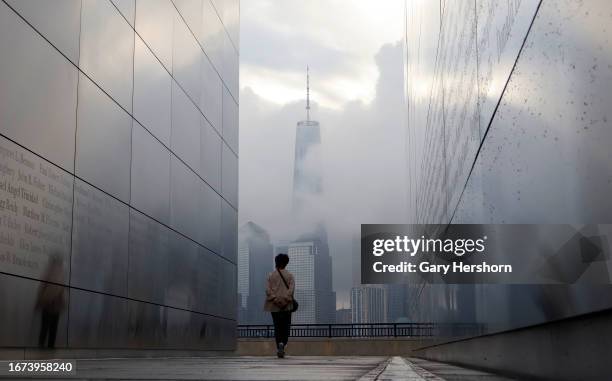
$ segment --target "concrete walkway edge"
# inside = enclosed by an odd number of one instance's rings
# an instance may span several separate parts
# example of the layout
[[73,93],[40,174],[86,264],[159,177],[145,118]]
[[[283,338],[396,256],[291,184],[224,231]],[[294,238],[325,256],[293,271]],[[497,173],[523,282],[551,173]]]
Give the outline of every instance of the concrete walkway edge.
[[423,380],[436,381],[443,381],[443,379],[438,377],[424,369],[411,363],[410,361],[398,356],[395,356],[388,359],[372,370],[360,378],[359,381],[380,381],[384,380],[405,381],[419,381]]

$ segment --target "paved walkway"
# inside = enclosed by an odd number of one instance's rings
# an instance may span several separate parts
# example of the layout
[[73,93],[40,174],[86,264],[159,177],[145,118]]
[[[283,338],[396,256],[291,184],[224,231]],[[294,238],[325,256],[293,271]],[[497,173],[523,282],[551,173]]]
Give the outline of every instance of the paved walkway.
[[[436,381],[444,380],[457,381],[473,380],[482,381],[497,381],[508,380],[484,373],[427,361],[397,357],[388,358],[382,357],[312,357],[290,356],[284,359],[278,359],[274,357],[220,357],[198,358],[77,360],[76,375],[68,379],[125,380],[303,380],[354,380],[367,381],[384,380],[417,381],[421,380]],[[0,362],[1,366],[6,367],[6,362]]]

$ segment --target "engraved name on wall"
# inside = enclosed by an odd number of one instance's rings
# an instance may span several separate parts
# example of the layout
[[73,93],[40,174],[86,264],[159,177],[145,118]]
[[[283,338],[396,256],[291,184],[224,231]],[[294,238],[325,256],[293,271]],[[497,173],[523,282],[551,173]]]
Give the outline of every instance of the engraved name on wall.
[[[52,256],[57,256],[63,263],[64,269],[68,268],[68,258],[70,251],[73,187],[73,177],[69,174],[4,138],[0,138],[0,270],[9,273],[41,279]],[[67,278],[64,274],[64,283]]]

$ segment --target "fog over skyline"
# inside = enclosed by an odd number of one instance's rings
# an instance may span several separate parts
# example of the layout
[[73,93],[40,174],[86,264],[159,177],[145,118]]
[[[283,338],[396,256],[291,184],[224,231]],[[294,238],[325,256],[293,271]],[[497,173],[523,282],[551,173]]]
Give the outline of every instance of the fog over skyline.
[[321,3],[252,1],[242,3],[240,126],[240,191],[239,224],[252,221],[262,226],[269,232],[274,243],[291,240],[312,226],[296,226],[291,214],[293,183],[293,168],[296,122],[305,119],[306,64],[311,67],[311,119],[320,121],[322,143],[318,152],[312,152],[322,162],[323,192],[311,211],[312,221],[323,219],[326,223],[329,235],[330,254],[333,260],[333,282],[339,306],[348,306],[350,288],[359,278],[353,279],[354,261],[359,262],[359,233],[361,223],[402,223],[406,221],[406,144],[403,85],[402,2],[396,1],[382,5],[368,1],[356,5],[348,1],[329,1],[329,12],[321,19]]

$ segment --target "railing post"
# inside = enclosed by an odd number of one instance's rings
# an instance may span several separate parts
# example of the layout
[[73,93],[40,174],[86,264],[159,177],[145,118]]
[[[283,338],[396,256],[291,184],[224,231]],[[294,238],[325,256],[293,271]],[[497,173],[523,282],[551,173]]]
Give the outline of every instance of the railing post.
[[328,326],[328,337],[331,338],[332,336],[332,326],[330,323]]
[[394,337],[397,337],[397,323],[393,323],[393,327]]

